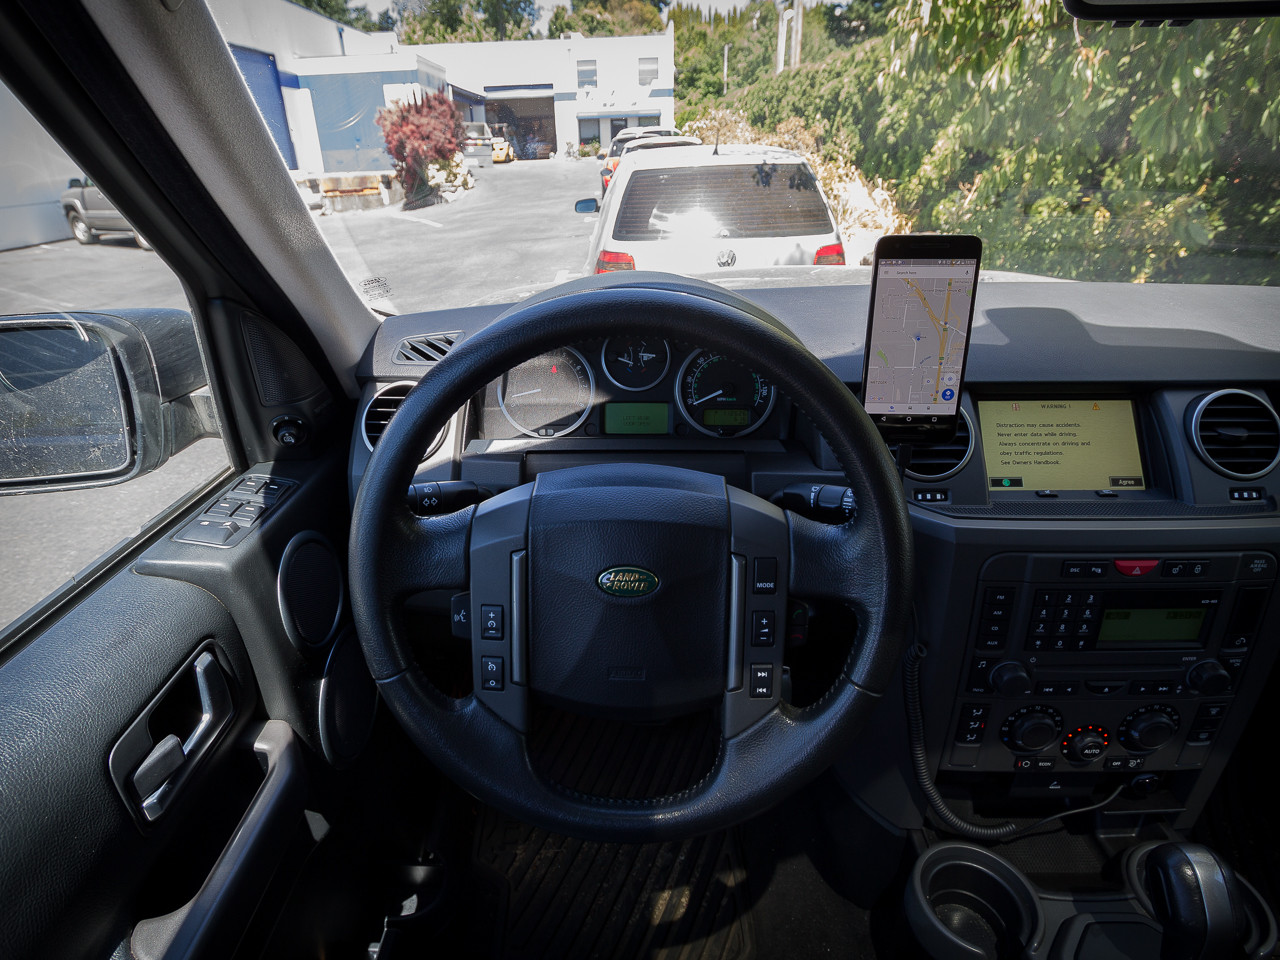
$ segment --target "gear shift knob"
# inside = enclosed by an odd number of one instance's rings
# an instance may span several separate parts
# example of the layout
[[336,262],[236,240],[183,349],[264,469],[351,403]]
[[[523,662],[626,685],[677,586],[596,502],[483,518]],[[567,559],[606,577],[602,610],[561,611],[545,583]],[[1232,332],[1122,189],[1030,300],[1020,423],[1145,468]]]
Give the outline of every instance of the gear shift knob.
[[1155,917],[1163,927],[1161,960],[1235,960],[1240,957],[1250,929],[1242,888],[1232,869],[1205,846],[1185,843],[1165,843],[1151,850],[1145,861],[1145,883]]

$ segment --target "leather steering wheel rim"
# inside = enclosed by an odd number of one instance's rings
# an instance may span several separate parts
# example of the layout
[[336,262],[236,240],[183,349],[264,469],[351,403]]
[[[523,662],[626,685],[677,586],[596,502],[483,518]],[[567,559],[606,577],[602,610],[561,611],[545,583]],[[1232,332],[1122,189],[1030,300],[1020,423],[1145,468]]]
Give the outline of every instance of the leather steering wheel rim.
[[[378,444],[363,477],[351,522],[350,575],[353,614],[367,663],[384,699],[412,740],[443,772],[481,800],[530,823],[577,836],[632,842],[681,838],[729,826],[765,809],[830,766],[846,748],[889,685],[908,639],[913,555],[909,516],[893,464],[870,419],[845,385],[788,330],[756,305],[717,286],[665,275],[640,273],[575,281],[519,305],[457,346],[408,395]],[[826,525],[789,513],[791,594],[838,600],[854,609],[859,624],[851,653],[836,682],[820,701],[801,710],[783,702],[748,729],[724,740],[712,770],[694,787],[659,799],[630,801],[583,796],[544,780],[530,763],[525,738],[472,695],[457,701],[435,689],[415,662],[396,607],[399,600],[420,588],[467,588],[468,539],[474,507],[443,517],[417,518],[404,498],[422,451],[460,407],[510,368],[549,350],[579,341],[636,332],[688,342],[741,357],[793,402],[825,438],[856,496],[857,517],[845,525]]]

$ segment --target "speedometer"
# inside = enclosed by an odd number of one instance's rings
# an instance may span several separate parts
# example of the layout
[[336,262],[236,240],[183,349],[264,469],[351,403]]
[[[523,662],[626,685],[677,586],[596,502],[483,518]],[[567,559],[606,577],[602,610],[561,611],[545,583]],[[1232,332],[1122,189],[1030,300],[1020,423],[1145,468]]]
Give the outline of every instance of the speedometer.
[[510,370],[498,383],[498,399],[502,412],[513,426],[526,435],[537,437],[559,437],[579,427],[587,417],[594,397],[594,375],[581,353],[569,346],[540,355]]
[[701,350],[691,354],[683,363],[677,381],[676,403],[686,420],[696,429],[707,435],[718,437],[742,436],[758,428],[770,414],[775,400],[775,389],[763,377],[724,355],[707,350]]

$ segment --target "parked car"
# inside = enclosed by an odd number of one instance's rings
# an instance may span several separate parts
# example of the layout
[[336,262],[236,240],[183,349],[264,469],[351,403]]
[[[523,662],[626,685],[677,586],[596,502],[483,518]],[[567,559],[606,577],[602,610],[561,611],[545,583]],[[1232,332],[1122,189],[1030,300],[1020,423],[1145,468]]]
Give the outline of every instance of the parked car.
[[81,244],[92,244],[97,242],[101,233],[131,233],[137,245],[145,250],[150,250],[151,246],[142,234],[136,230],[95,183],[87,176],[69,179],[67,188],[61,195],[60,202],[74,237]]
[[604,161],[601,170],[601,196],[603,197],[614,171],[617,167],[624,147],[636,139],[654,137],[668,137],[679,136],[680,132],[672,127],[624,127],[611,140],[607,150],[602,150],[598,158]]
[[[788,265],[843,265],[844,252],[840,234],[820,184],[801,155],[779,148],[743,145],[674,145],[664,149],[636,150],[623,158],[600,212],[585,266],[587,274],[621,270],[712,271],[717,269],[768,267]],[[574,207],[582,211],[597,210],[596,200],[584,200]]]

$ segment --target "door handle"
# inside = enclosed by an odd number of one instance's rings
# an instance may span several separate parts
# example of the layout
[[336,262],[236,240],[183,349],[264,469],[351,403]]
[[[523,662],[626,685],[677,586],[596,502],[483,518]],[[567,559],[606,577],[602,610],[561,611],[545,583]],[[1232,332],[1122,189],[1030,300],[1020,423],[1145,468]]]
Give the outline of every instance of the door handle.
[[233,701],[225,675],[211,652],[206,650],[196,660],[193,667],[201,714],[195,728],[181,742],[175,734],[166,735],[149,753],[133,776],[133,783],[142,801],[142,811],[147,820],[157,819],[169,801],[165,790],[170,778],[187,763],[187,758],[197,756],[214,738],[233,711]]
[[182,744],[184,756],[189,756],[201,749],[212,737],[214,733],[233,712],[233,702],[225,675],[210,651],[205,651],[196,660],[194,669],[201,710],[201,717],[195,728]]
[[236,712],[236,702],[228,676],[219,664],[211,645],[195,654],[170,680],[165,688],[132,724],[113,749],[109,761],[110,774],[141,826],[157,821],[171,803],[196,765],[228,728]]

